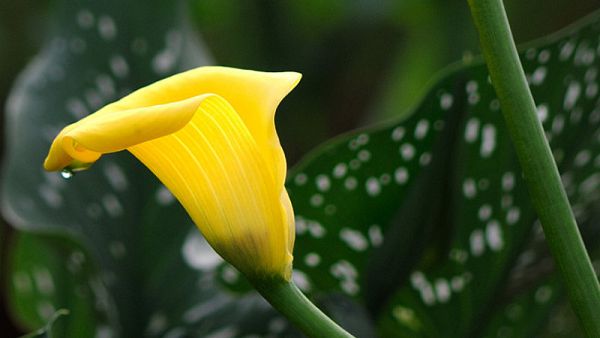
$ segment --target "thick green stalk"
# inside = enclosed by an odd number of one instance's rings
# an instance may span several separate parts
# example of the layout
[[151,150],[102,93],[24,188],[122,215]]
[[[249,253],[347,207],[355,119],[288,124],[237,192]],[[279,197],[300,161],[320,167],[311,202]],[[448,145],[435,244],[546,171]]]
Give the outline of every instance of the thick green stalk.
[[600,287],[579,232],[548,143],[541,124],[537,118],[536,107],[521,66],[504,8],[501,0],[468,0],[474,20],[480,35],[481,46],[489,71],[491,79],[501,104],[503,114],[523,171],[533,205],[541,222],[546,238],[567,291],[572,306],[587,336],[600,337]]
[[284,315],[304,333],[309,337],[314,338],[353,338],[353,336],[340,327],[322,312],[311,302],[307,299],[304,295],[292,282],[288,282],[281,280],[260,280],[253,283],[258,292],[276,309]]

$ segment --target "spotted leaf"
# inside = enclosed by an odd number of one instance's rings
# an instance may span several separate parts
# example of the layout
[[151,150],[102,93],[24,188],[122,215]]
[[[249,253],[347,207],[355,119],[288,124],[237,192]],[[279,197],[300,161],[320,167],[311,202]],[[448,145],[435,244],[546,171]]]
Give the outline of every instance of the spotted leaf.
[[[548,273],[540,273],[540,267],[553,270],[547,250],[531,250],[532,245],[543,245],[543,234],[527,196],[527,192],[516,158],[500,115],[498,102],[490,85],[484,65],[478,64],[459,71],[455,75],[469,78],[464,89],[469,104],[464,108],[465,120],[455,152],[455,162],[448,177],[455,192],[447,202],[453,209],[449,235],[438,255],[422,259],[384,310],[388,318],[393,317],[394,325],[382,324],[383,332],[395,332],[393,336],[463,336],[479,335],[487,329],[490,335],[505,334],[519,336],[518,326],[494,326],[493,318],[499,319],[495,309],[502,311],[502,304],[513,301],[516,308],[522,308],[533,300],[540,313],[547,315],[561,291],[559,282],[546,282]],[[590,19],[575,27],[525,49],[521,56],[531,89],[538,105],[538,116],[543,124],[579,224],[587,224],[599,198],[597,177],[599,165],[594,165],[594,158],[599,155],[598,138],[599,113],[597,83],[599,25]],[[537,288],[513,290],[507,280],[518,281],[529,279]],[[534,323],[534,318],[524,319],[535,325],[528,330],[539,328],[546,316],[542,315]],[[582,230],[588,238],[595,231],[584,226]]]

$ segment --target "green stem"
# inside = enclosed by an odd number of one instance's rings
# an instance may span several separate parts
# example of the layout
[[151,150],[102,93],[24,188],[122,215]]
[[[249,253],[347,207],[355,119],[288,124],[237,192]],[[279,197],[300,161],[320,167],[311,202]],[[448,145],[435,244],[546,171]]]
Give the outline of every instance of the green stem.
[[572,306],[587,336],[600,336],[600,287],[579,232],[548,143],[541,124],[537,118],[536,107],[521,66],[504,8],[501,0],[468,0],[475,23],[479,32],[482,51],[488,66],[491,79],[501,104],[504,117],[518,156],[534,207],[541,222],[547,241],[565,285]]
[[353,336],[340,327],[322,312],[311,302],[307,299],[304,295],[292,282],[288,282],[281,280],[263,280],[258,282],[253,283],[258,292],[276,309],[285,316],[302,331],[309,337],[318,338],[335,338],[339,337],[348,338],[352,338]]

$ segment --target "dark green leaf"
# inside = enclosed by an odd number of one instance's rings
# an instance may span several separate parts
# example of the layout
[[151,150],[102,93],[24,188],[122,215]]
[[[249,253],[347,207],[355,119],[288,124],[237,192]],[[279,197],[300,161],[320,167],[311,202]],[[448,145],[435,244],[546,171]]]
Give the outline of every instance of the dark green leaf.
[[[462,196],[451,201],[456,217],[453,223],[454,233],[450,239],[447,257],[413,272],[407,284],[401,288],[387,309],[392,312],[408,303],[421,322],[433,322],[427,328],[434,331],[417,330],[412,334],[429,336],[439,334],[461,337],[468,335],[478,336],[499,305],[505,302],[506,281],[513,265],[525,264],[535,258],[535,252],[524,248],[529,233],[533,228],[533,242],[542,242],[543,235],[527,199],[526,190],[499,113],[494,113],[495,100],[483,66],[479,65],[464,70],[477,83],[477,102],[468,109],[464,138],[457,153],[455,182],[457,192],[462,187]],[[600,153],[597,132],[599,123],[597,82],[596,75],[599,63],[597,56],[599,25],[589,21],[575,29],[570,29],[536,47],[529,48],[523,54],[523,61],[538,108],[540,118],[543,122],[576,215],[581,225],[589,220],[591,208],[598,199],[598,164],[593,161]],[[534,297],[537,302],[551,308],[555,294],[561,291],[553,284],[546,284],[530,291],[525,297]],[[535,267],[519,271],[522,277],[543,278]],[[486,148],[486,129],[495,131],[489,138],[493,146],[491,156],[483,156]],[[470,141],[469,123],[477,120],[477,127],[472,127],[475,138]],[[398,318],[395,330],[405,330],[407,326]],[[468,183],[471,179],[478,184],[470,189]],[[464,259],[456,261],[457,253]]]

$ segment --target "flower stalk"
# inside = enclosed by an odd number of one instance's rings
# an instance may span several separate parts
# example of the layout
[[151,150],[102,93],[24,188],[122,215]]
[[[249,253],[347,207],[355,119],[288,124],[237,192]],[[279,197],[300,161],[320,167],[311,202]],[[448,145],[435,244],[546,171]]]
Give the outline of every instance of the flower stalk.
[[508,20],[501,0],[468,0],[474,22],[479,32],[481,46],[488,68],[492,82],[498,96],[509,133],[515,147],[528,188],[531,200],[541,222],[545,236],[567,291],[570,302],[587,336],[596,338],[600,333],[600,287],[580,234],[549,145],[545,137],[543,127],[537,117],[535,104],[527,83],[512,36]]
[[314,338],[350,338],[354,337],[338,325],[317,308],[312,302],[306,298],[293,282],[289,282],[281,279],[264,279],[260,280],[254,280],[253,284],[256,289],[272,306],[285,316],[305,334],[309,337]]

